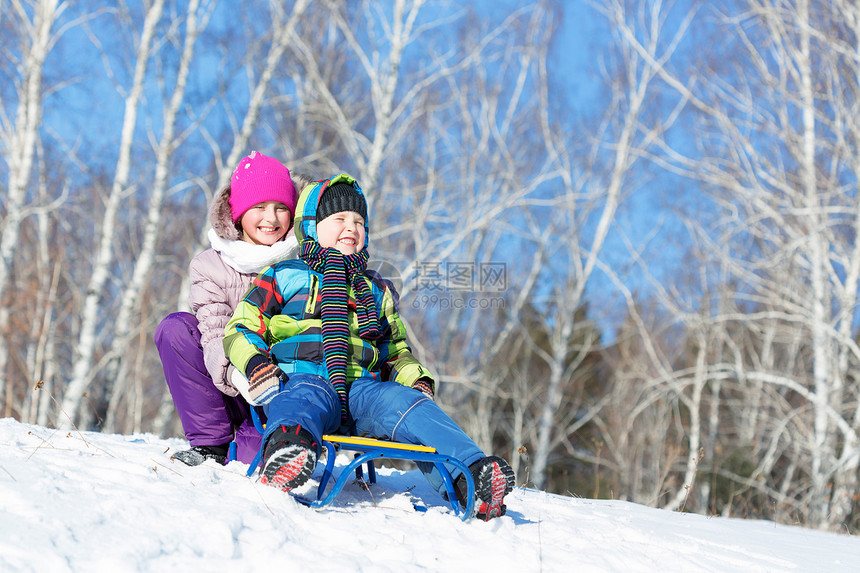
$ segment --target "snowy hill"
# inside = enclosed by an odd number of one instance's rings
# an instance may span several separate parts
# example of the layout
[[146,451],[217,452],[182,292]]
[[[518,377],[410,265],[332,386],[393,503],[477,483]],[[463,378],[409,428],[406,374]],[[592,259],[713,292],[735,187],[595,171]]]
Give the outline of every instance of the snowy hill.
[[[460,522],[430,490],[418,472],[379,468],[380,480],[369,492],[348,484],[333,509],[311,510],[296,503],[290,496],[245,477],[246,465],[235,462],[223,468],[209,462],[194,469],[168,459],[172,452],[188,445],[180,439],[165,440],[149,435],[124,436],[59,431],[0,418],[0,571],[309,571],[577,571],[721,571],[860,571],[860,538],[764,522],[705,517],[653,509],[626,502],[578,499],[518,488],[508,497],[508,516],[488,522]],[[430,507],[424,514],[413,509],[413,500]]]

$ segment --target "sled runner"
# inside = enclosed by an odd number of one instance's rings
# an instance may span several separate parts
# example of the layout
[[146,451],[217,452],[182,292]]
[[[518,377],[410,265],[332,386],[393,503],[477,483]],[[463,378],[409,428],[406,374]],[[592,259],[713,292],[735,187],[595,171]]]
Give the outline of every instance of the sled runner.
[[[349,480],[354,470],[357,479],[363,479],[362,465],[366,465],[369,484],[376,484],[376,474],[373,460],[381,458],[408,460],[433,463],[443,480],[450,505],[456,515],[465,521],[471,517],[474,509],[475,487],[473,476],[468,467],[461,461],[438,453],[431,447],[355,436],[333,435],[323,435],[322,440],[327,452],[325,468],[317,490],[316,499],[310,500],[290,493],[299,502],[310,507],[323,507],[332,503]],[[467,503],[465,509],[461,509],[456,494],[453,480],[445,464],[457,467],[462,473],[467,484]],[[332,477],[338,448],[358,452],[335,480],[330,492],[324,497],[326,488]],[[249,478],[257,471],[261,463],[263,445],[246,471]],[[259,433],[264,435],[264,427],[255,408],[251,408],[252,418]],[[235,459],[234,448],[231,447],[231,460]]]

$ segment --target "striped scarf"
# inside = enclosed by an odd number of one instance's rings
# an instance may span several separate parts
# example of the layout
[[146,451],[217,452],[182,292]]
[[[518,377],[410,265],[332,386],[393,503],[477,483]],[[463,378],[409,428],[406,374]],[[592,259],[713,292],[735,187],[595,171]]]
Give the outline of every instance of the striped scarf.
[[354,254],[345,256],[334,248],[323,248],[316,240],[303,240],[300,258],[313,270],[323,275],[320,292],[323,351],[329,379],[340,399],[342,422],[346,422],[348,412],[346,372],[349,350],[348,287],[352,286],[356,301],[356,308],[359,336],[365,339],[379,338],[379,320],[373,296],[364,278],[364,274],[369,256],[367,249]]

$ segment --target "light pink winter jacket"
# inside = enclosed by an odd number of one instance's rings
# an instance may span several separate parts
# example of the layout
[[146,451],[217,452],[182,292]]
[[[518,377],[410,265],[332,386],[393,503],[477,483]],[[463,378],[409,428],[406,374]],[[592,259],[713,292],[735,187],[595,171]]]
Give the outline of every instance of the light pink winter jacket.
[[[292,229],[286,239],[271,247],[250,244],[241,240],[239,232],[233,224],[230,212],[228,187],[215,198],[210,209],[209,217],[212,228],[208,233],[212,247],[193,257],[189,267],[191,284],[189,298],[189,304],[198,321],[205,365],[216,387],[227,395],[234,396],[239,393],[230,381],[232,366],[226,358],[223,347],[224,329],[234,310],[249,288],[253,278],[266,267],[280,260],[296,257],[299,251]],[[297,190],[309,182],[310,178],[293,175]]]

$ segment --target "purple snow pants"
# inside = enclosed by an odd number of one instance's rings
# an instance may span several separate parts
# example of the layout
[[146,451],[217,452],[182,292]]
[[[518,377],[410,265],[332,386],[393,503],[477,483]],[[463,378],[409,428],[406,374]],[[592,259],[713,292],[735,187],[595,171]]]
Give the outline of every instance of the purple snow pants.
[[161,321],[155,332],[155,343],[163,365],[164,375],[186,436],[191,446],[222,445],[235,440],[237,445],[237,459],[249,464],[260,449],[261,437],[254,427],[250,414],[249,404],[241,396],[231,397],[224,394],[215,386],[205,366],[198,323],[194,315],[184,312],[177,312],[169,315]]

